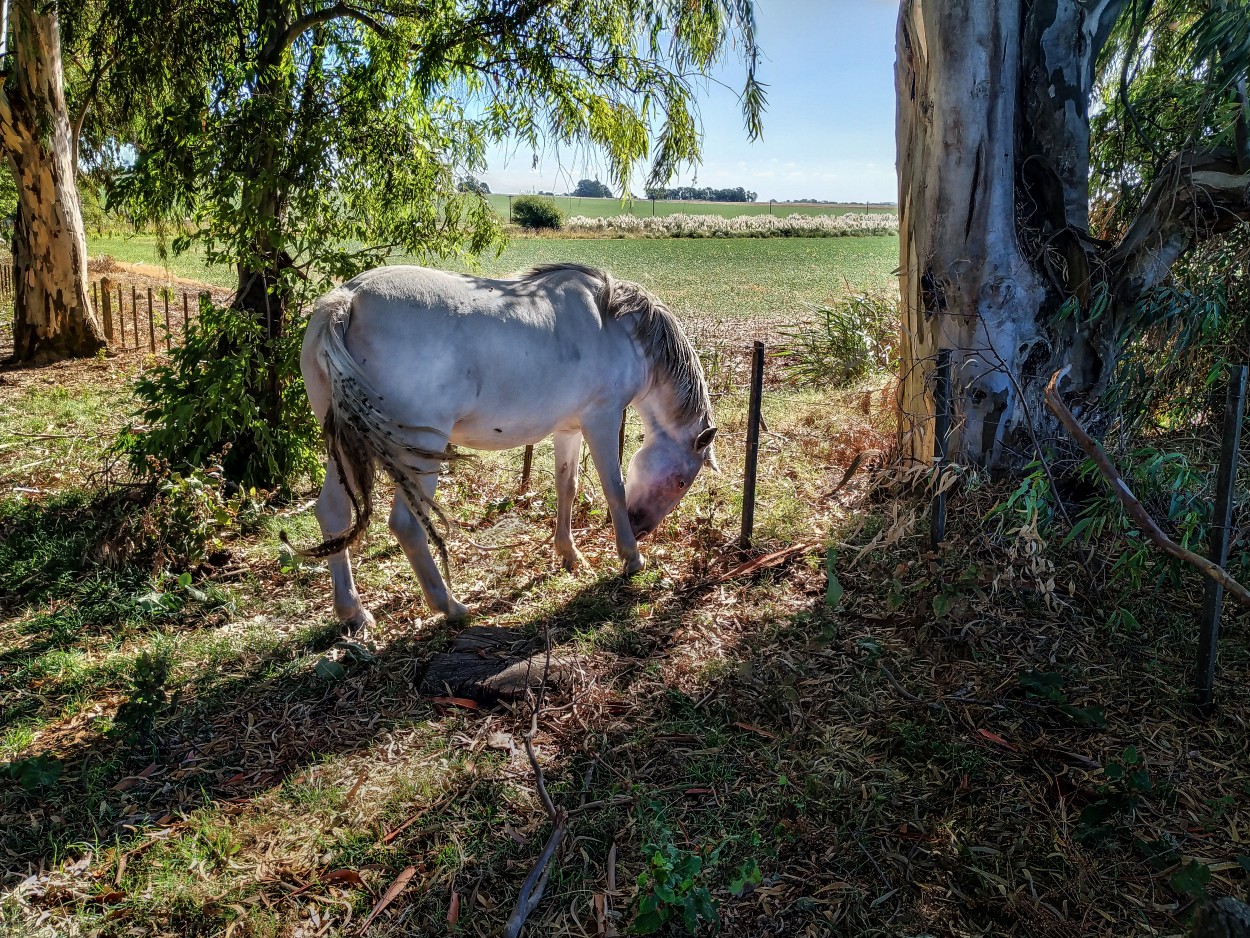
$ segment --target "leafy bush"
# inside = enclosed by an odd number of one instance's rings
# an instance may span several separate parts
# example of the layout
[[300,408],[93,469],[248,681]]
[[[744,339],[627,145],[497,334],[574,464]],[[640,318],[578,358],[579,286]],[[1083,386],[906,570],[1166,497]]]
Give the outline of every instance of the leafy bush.
[[522,196],[515,199],[512,206],[512,221],[527,229],[545,229],[558,230],[564,227],[565,215],[552,198],[537,196]]
[[228,492],[220,464],[194,469],[184,473],[172,472],[167,465],[153,459],[149,467],[154,483],[154,495],[143,513],[129,519],[129,523],[122,531],[132,544],[142,544],[142,557],[152,569],[191,570],[204,563],[211,553],[222,548],[222,535],[238,522],[256,518],[268,493],[254,489]]
[[888,371],[894,368],[900,324],[897,295],[882,292],[857,294],[846,297],[833,306],[813,307],[815,318],[785,330],[779,354],[783,361],[783,371],[789,380],[797,384],[830,387],[844,386],[875,371]]
[[[117,444],[137,472],[148,474],[163,467],[190,469],[208,464],[215,454],[224,454],[221,465],[226,478],[247,488],[291,487],[299,478],[319,476],[321,451],[319,427],[306,399],[299,369],[301,334],[293,328],[277,339],[272,371],[267,360],[268,338],[263,324],[245,313],[203,301],[200,316],[183,344],[172,351],[169,362],[147,372],[134,386],[140,405],[135,421],[124,428]],[[264,413],[257,402],[271,397],[265,391],[275,381],[281,389],[279,414]]]

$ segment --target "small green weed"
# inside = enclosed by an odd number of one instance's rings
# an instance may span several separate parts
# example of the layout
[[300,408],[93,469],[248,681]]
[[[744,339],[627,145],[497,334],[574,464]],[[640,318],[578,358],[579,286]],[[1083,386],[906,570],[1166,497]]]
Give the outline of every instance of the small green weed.
[[1140,755],[1135,747],[1129,746],[1123,752],[1119,761],[1113,761],[1103,770],[1107,783],[1097,786],[1098,797],[1083,809],[1079,817],[1076,834],[1079,841],[1092,845],[1111,839],[1121,832],[1116,823],[1127,817],[1130,821],[1143,795],[1151,793],[1155,786],[1147,770],[1141,766]]
[[59,778],[63,769],[62,763],[46,754],[33,757],[20,759],[0,765],[0,776],[17,782],[26,792],[32,793],[51,787]]
[[636,912],[631,928],[632,933],[643,935],[653,934],[670,921],[680,921],[689,934],[694,934],[702,922],[718,929],[719,919],[716,904],[703,880],[706,873],[717,862],[719,850],[709,848],[687,853],[669,843],[648,849],[649,858],[647,866],[639,875],[637,880],[640,891]]
[[166,710],[170,700],[165,687],[169,679],[171,667],[171,655],[167,649],[140,652],[136,660],[130,681],[131,686],[127,699],[118,710],[114,722],[114,733],[128,742],[134,742],[146,738],[150,735],[158,716]]
[[1018,678],[1027,698],[1046,701],[1054,704],[1056,711],[1066,717],[1078,726],[1095,728],[1106,726],[1105,710],[1099,706],[1078,707],[1070,703],[1066,693],[1063,689],[1064,677],[1061,673],[1033,670],[1023,674]]

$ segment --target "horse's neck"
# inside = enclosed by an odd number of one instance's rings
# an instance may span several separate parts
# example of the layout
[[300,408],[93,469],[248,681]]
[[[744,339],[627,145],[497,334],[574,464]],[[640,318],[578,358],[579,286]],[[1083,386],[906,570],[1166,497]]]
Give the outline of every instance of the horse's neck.
[[677,396],[668,380],[659,376],[655,376],[646,384],[643,393],[632,403],[642,418],[647,435],[652,435],[658,432],[670,436],[676,436],[679,428],[683,422]]

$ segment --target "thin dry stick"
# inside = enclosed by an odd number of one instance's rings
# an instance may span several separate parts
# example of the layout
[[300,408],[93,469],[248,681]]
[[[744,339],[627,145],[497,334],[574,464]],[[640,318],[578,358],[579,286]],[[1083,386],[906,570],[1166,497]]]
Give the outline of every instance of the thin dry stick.
[[1045,393],[1047,403],[1084,452],[1092,459],[1129,515],[1155,545],[1172,556],[1192,566],[1222,586],[1243,605],[1250,607],[1250,592],[1214,562],[1172,541],[1153,519],[1135,496],[1100,444],[1090,436],[1063,402],[1057,389],[1057,382],[1068,373],[1069,366],[1055,373],[1048,384]]
[[549,872],[548,865],[565,836],[567,829],[567,813],[554,805],[545,785],[545,777],[537,759],[533,744],[545,695],[550,668],[551,650],[549,630],[544,626],[545,657],[543,677],[532,703],[530,728],[524,737],[526,753],[536,780],[536,787],[543,805],[553,825],[548,841],[522,885],[516,904],[501,934],[502,938],[518,938],[526,920],[541,900],[546,886]]

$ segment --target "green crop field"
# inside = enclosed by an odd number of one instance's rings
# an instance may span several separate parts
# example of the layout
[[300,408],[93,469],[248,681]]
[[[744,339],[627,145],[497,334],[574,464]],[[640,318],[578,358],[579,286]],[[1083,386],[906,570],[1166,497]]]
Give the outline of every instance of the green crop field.
[[[820,304],[836,299],[848,290],[888,287],[898,263],[898,242],[896,236],[808,239],[588,239],[584,240],[530,239],[514,241],[500,258],[481,261],[480,272],[487,275],[505,275],[538,263],[572,262],[606,268],[619,278],[637,281],[663,298],[675,312],[717,316],[778,317],[801,311],[805,303]],[[466,264],[447,266],[466,271]]]
[[[506,275],[536,264],[566,261],[606,268],[620,278],[638,281],[662,297],[679,314],[775,318],[799,312],[806,303],[827,303],[849,290],[888,287],[898,262],[897,237],[848,237],[811,239],[515,239],[500,257],[483,258],[476,266],[462,261],[445,262],[442,267],[492,276]],[[93,258],[107,253],[119,261],[162,265],[153,236],[92,238],[88,249]],[[206,268],[197,252],[170,259],[172,274],[222,286],[233,286],[234,272],[226,267]]]
[[[872,203],[817,203],[761,202],[743,203],[688,201],[664,201],[636,200],[623,204],[618,199],[584,198],[568,196],[554,196],[556,203],[569,215],[580,215],[588,217],[609,217],[625,214],[642,216],[679,214],[712,215],[735,217],[744,215],[771,214],[839,215],[867,211],[874,214],[894,214],[897,206]],[[496,193],[489,196],[490,203],[501,216],[508,217],[510,200],[518,196]]]

